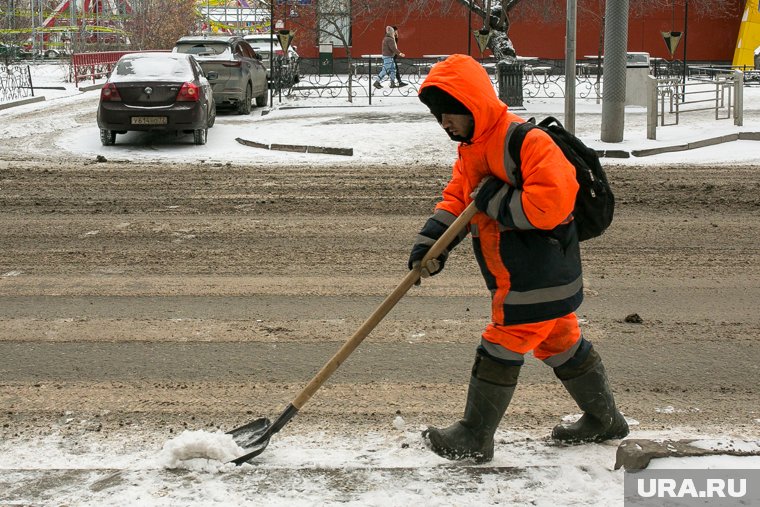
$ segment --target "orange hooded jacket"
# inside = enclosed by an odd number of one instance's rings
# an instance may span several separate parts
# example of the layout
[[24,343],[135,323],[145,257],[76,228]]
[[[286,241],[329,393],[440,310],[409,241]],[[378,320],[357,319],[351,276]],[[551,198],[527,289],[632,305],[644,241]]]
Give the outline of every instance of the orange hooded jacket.
[[443,191],[443,199],[436,207],[436,215],[450,214],[450,220],[459,215],[472,200],[470,195],[484,177],[493,176],[505,182],[502,215],[507,217],[501,223],[480,211],[470,224],[475,254],[488,287],[492,294],[492,318],[495,324],[507,325],[542,321],[560,317],[575,311],[582,301],[582,279],[580,251],[572,213],[578,188],[574,168],[547,134],[539,129],[530,129],[524,140],[520,152],[521,168],[517,167],[507,149],[508,142],[515,126],[525,120],[507,110],[507,106],[499,100],[487,74],[481,65],[469,56],[453,55],[444,61],[434,65],[419,92],[430,86],[436,86],[460,101],[474,116],[474,131],[470,143],[460,143],[451,179]]

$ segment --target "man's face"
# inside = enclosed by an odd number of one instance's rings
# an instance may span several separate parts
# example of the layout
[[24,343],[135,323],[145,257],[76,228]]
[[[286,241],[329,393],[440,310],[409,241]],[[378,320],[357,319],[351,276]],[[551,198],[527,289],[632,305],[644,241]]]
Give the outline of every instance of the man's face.
[[472,115],[466,114],[453,114],[443,113],[441,116],[441,125],[446,131],[452,139],[468,139],[472,137],[474,126],[474,119]]

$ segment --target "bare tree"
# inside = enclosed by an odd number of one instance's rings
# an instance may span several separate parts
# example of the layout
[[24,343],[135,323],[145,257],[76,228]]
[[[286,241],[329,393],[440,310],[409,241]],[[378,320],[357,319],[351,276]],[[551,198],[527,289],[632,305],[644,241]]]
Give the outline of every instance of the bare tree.
[[0,15],[3,19],[0,31],[0,43],[6,46],[1,56],[0,54],[0,60],[7,65],[15,58],[19,57],[20,46],[30,37],[32,20],[31,19],[31,11],[28,9],[20,9],[12,0],[0,8]]
[[[352,38],[360,36],[371,26],[382,20],[386,24],[402,25],[412,18],[420,18],[448,15],[457,5],[454,0],[316,0],[311,7],[299,6],[298,17],[289,19],[288,23],[296,28],[299,38],[312,38],[320,43],[326,42],[345,49],[348,69],[353,69]],[[349,79],[349,101],[351,96],[352,79]],[[357,27],[363,27],[361,32],[356,32]]]
[[189,33],[198,22],[200,18],[196,0],[133,0],[132,4],[134,11],[133,15],[125,24],[125,28],[128,33],[133,46],[140,49],[171,49],[178,38]]

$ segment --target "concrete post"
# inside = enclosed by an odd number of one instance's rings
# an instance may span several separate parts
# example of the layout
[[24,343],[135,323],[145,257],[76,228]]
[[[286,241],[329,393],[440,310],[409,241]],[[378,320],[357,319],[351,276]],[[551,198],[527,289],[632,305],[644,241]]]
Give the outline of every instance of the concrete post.
[[605,50],[603,68],[604,84],[602,107],[601,141],[606,142],[622,142],[624,135],[625,111],[626,76],[626,62],[628,23],[628,0],[608,0],[606,4],[605,17]]
[[567,0],[566,41],[565,66],[565,108],[564,127],[571,133],[575,134],[575,122],[576,106],[575,102],[576,80],[576,29],[577,7],[577,0]]
[[743,126],[743,94],[744,76],[742,71],[737,70],[735,71],[734,88],[734,124],[737,126]]
[[650,75],[647,81],[647,139],[656,140],[656,132],[658,113],[657,86],[657,79]]

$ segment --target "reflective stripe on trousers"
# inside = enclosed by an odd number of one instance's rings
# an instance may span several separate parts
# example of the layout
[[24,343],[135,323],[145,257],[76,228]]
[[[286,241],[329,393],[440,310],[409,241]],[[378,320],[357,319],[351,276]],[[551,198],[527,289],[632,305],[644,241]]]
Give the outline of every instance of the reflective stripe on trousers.
[[545,362],[550,366],[556,367],[562,364],[572,357],[580,343],[581,333],[576,314],[574,312],[559,318],[533,323],[510,325],[489,324],[483,334],[481,344],[489,354],[496,358],[513,361],[532,350],[536,358]]

